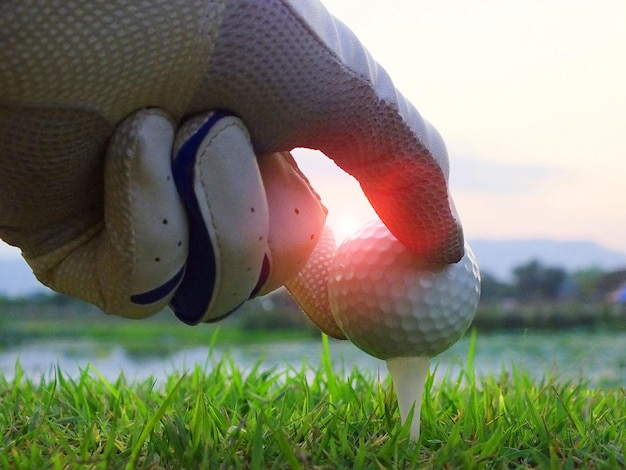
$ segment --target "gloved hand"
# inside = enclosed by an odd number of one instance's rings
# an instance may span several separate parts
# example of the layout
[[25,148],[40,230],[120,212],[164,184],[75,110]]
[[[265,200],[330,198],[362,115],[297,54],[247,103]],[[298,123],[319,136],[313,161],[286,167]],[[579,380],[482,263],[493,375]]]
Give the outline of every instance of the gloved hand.
[[[92,302],[109,312],[137,318],[152,314],[171,301],[180,318],[191,323],[216,318],[227,312],[232,304],[210,294],[186,316],[191,290],[195,291],[189,265],[195,263],[196,228],[211,236],[205,213],[195,225],[189,201],[211,201],[220,194],[210,187],[187,200],[184,193],[203,179],[178,177],[179,187],[174,183],[178,154],[192,138],[181,124],[190,116],[220,108],[239,118],[250,136],[248,157],[241,160],[241,181],[262,170],[267,155],[293,179],[300,175],[284,152],[300,146],[319,149],[357,179],[381,219],[404,245],[436,264],[456,262],[463,254],[462,231],[447,188],[448,159],[441,137],[395,88],[386,73],[374,62],[352,34],[315,0],[193,0],[163,0],[149,5],[130,2],[49,2],[44,5],[8,0],[0,4],[0,238],[20,248],[38,277],[54,289]],[[268,249],[254,250],[248,236],[234,242],[233,253],[241,249],[259,277],[245,297],[258,289]],[[225,265],[200,265],[200,270],[215,269],[217,284],[238,274],[225,274]],[[303,178],[296,184],[314,207],[318,202]],[[226,215],[233,200],[224,198],[212,210]],[[271,204],[266,193],[268,237],[272,228]],[[219,155],[235,154],[230,137]],[[284,282],[284,276],[270,276],[272,285]],[[205,165],[196,150],[193,165]],[[251,163],[251,155],[259,156],[257,167]],[[278,177],[273,187],[281,188],[283,180]],[[248,195],[262,195],[257,186]],[[174,157],[174,173],[168,162]],[[414,50],[410,60],[419,60]]]
[[326,216],[326,210],[306,179],[299,171],[289,152],[277,152],[256,157],[243,123],[237,118],[221,112],[202,114],[185,123],[179,131],[174,146],[173,178],[182,197],[183,204],[189,217],[189,248],[183,280],[177,287],[170,304],[178,318],[188,323],[217,320],[233,310],[250,297],[270,292],[298,274],[306,264],[322,233]]

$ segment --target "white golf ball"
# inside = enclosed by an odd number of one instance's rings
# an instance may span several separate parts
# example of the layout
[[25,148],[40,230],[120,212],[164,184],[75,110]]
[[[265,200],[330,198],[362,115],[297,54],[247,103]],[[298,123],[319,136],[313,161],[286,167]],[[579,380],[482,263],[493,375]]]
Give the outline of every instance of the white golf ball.
[[367,353],[384,360],[400,357],[432,357],[444,351],[458,340],[468,328],[473,318],[480,296],[480,276],[473,253],[466,243],[464,256],[458,263],[439,268],[433,268],[407,250],[388,230],[380,220],[374,220],[352,235],[339,246],[330,269],[328,293],[332,313],[340,329],[355,345]]

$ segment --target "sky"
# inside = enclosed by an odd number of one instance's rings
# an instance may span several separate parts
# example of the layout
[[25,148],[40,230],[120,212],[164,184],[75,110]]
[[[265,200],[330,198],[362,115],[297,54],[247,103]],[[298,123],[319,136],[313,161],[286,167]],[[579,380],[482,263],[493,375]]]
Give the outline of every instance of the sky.
[[[376,60],[387,70],[397,87],[439,131],[446,142],[451,164],[451,191],[468,239],[482,238],[499,239],[544,238],[593,241],[626,253],[626,26],[626,0],[569,1],[537,0],[324,0],[325,6],[354,31]],[[332,162],[316,152],[296,150],[295,157],[330,209],[329,222],[341,238],[374,215],[353,179],[336,168]],[[19,252],[0,243],[0,256],[14,256]]]

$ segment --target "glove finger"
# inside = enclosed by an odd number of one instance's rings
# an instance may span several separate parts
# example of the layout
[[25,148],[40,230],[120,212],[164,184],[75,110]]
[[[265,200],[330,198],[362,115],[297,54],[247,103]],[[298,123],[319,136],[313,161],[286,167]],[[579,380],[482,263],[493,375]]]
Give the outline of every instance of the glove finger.
[[269,232],[266,259],[266,275],[254,295],[264,295],[276,289],[295,276],[302,270],[319,240],[324,226],[327,210],[305,176],[301,173],[295,161],[289,152],[278,152],[261,156],[257,159],[262,177],[269,209]]
[[261,176],[246,128],[239,118],[221,112],[209,112],[197,116],[183,125],[177,134],[172,166],[176,185],[186,208],[189,219],[189,250],[184,277],[169,305],[179,319],[189,324],[219,320],[235,309],[251,296],[259,281],[266,252],[269,226],[268,208]]

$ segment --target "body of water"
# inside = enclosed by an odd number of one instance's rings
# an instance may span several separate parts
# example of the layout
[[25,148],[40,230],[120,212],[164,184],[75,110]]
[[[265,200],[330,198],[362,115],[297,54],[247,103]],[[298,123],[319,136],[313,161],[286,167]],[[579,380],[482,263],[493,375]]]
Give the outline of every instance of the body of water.
[[[91,365],[112,382],[122,373],[130,380],[142,380],[152,377],[158,382],[174,372],[179,372],[199,366],[208,369],[225,354],[244,370],[254,367],[262,359],[262,368],[295,369],[299,370],[304,362],[317,368],[322,359],[322,340],[291,341],[282,343],[251,343],[239,345],[220,346],[219,339],[212,352],[206,347],[181,350],[165,357],[132,355],[120,346],[96,344],[83,341],[54,341],[40,340],[0,351],[0,374],[10,381],[14,376],[17,361],[27,377],[36,380],[42,376],[51,377],[58,366],[66,376],[76,377],[82,370]],[[626,387],[626,332],[581,331],[478,334],[474,358],[474,368],[478,376],[511,371],[515,368],[526,370],[535,378],[555,374],[560,381],[576,381],[580,378],[587,380],[592,387],[607,388]],[[385,363],[365,354],[348,342],[330,340],[330,352],[338,374],[348,374],[354,366],[367,374],[383,377],[387,374]],[[450,349],[432,360],[432,369],[436,371],[435,381],[447,374],[455,378],[466,365],[470,343],[467,335]]]

